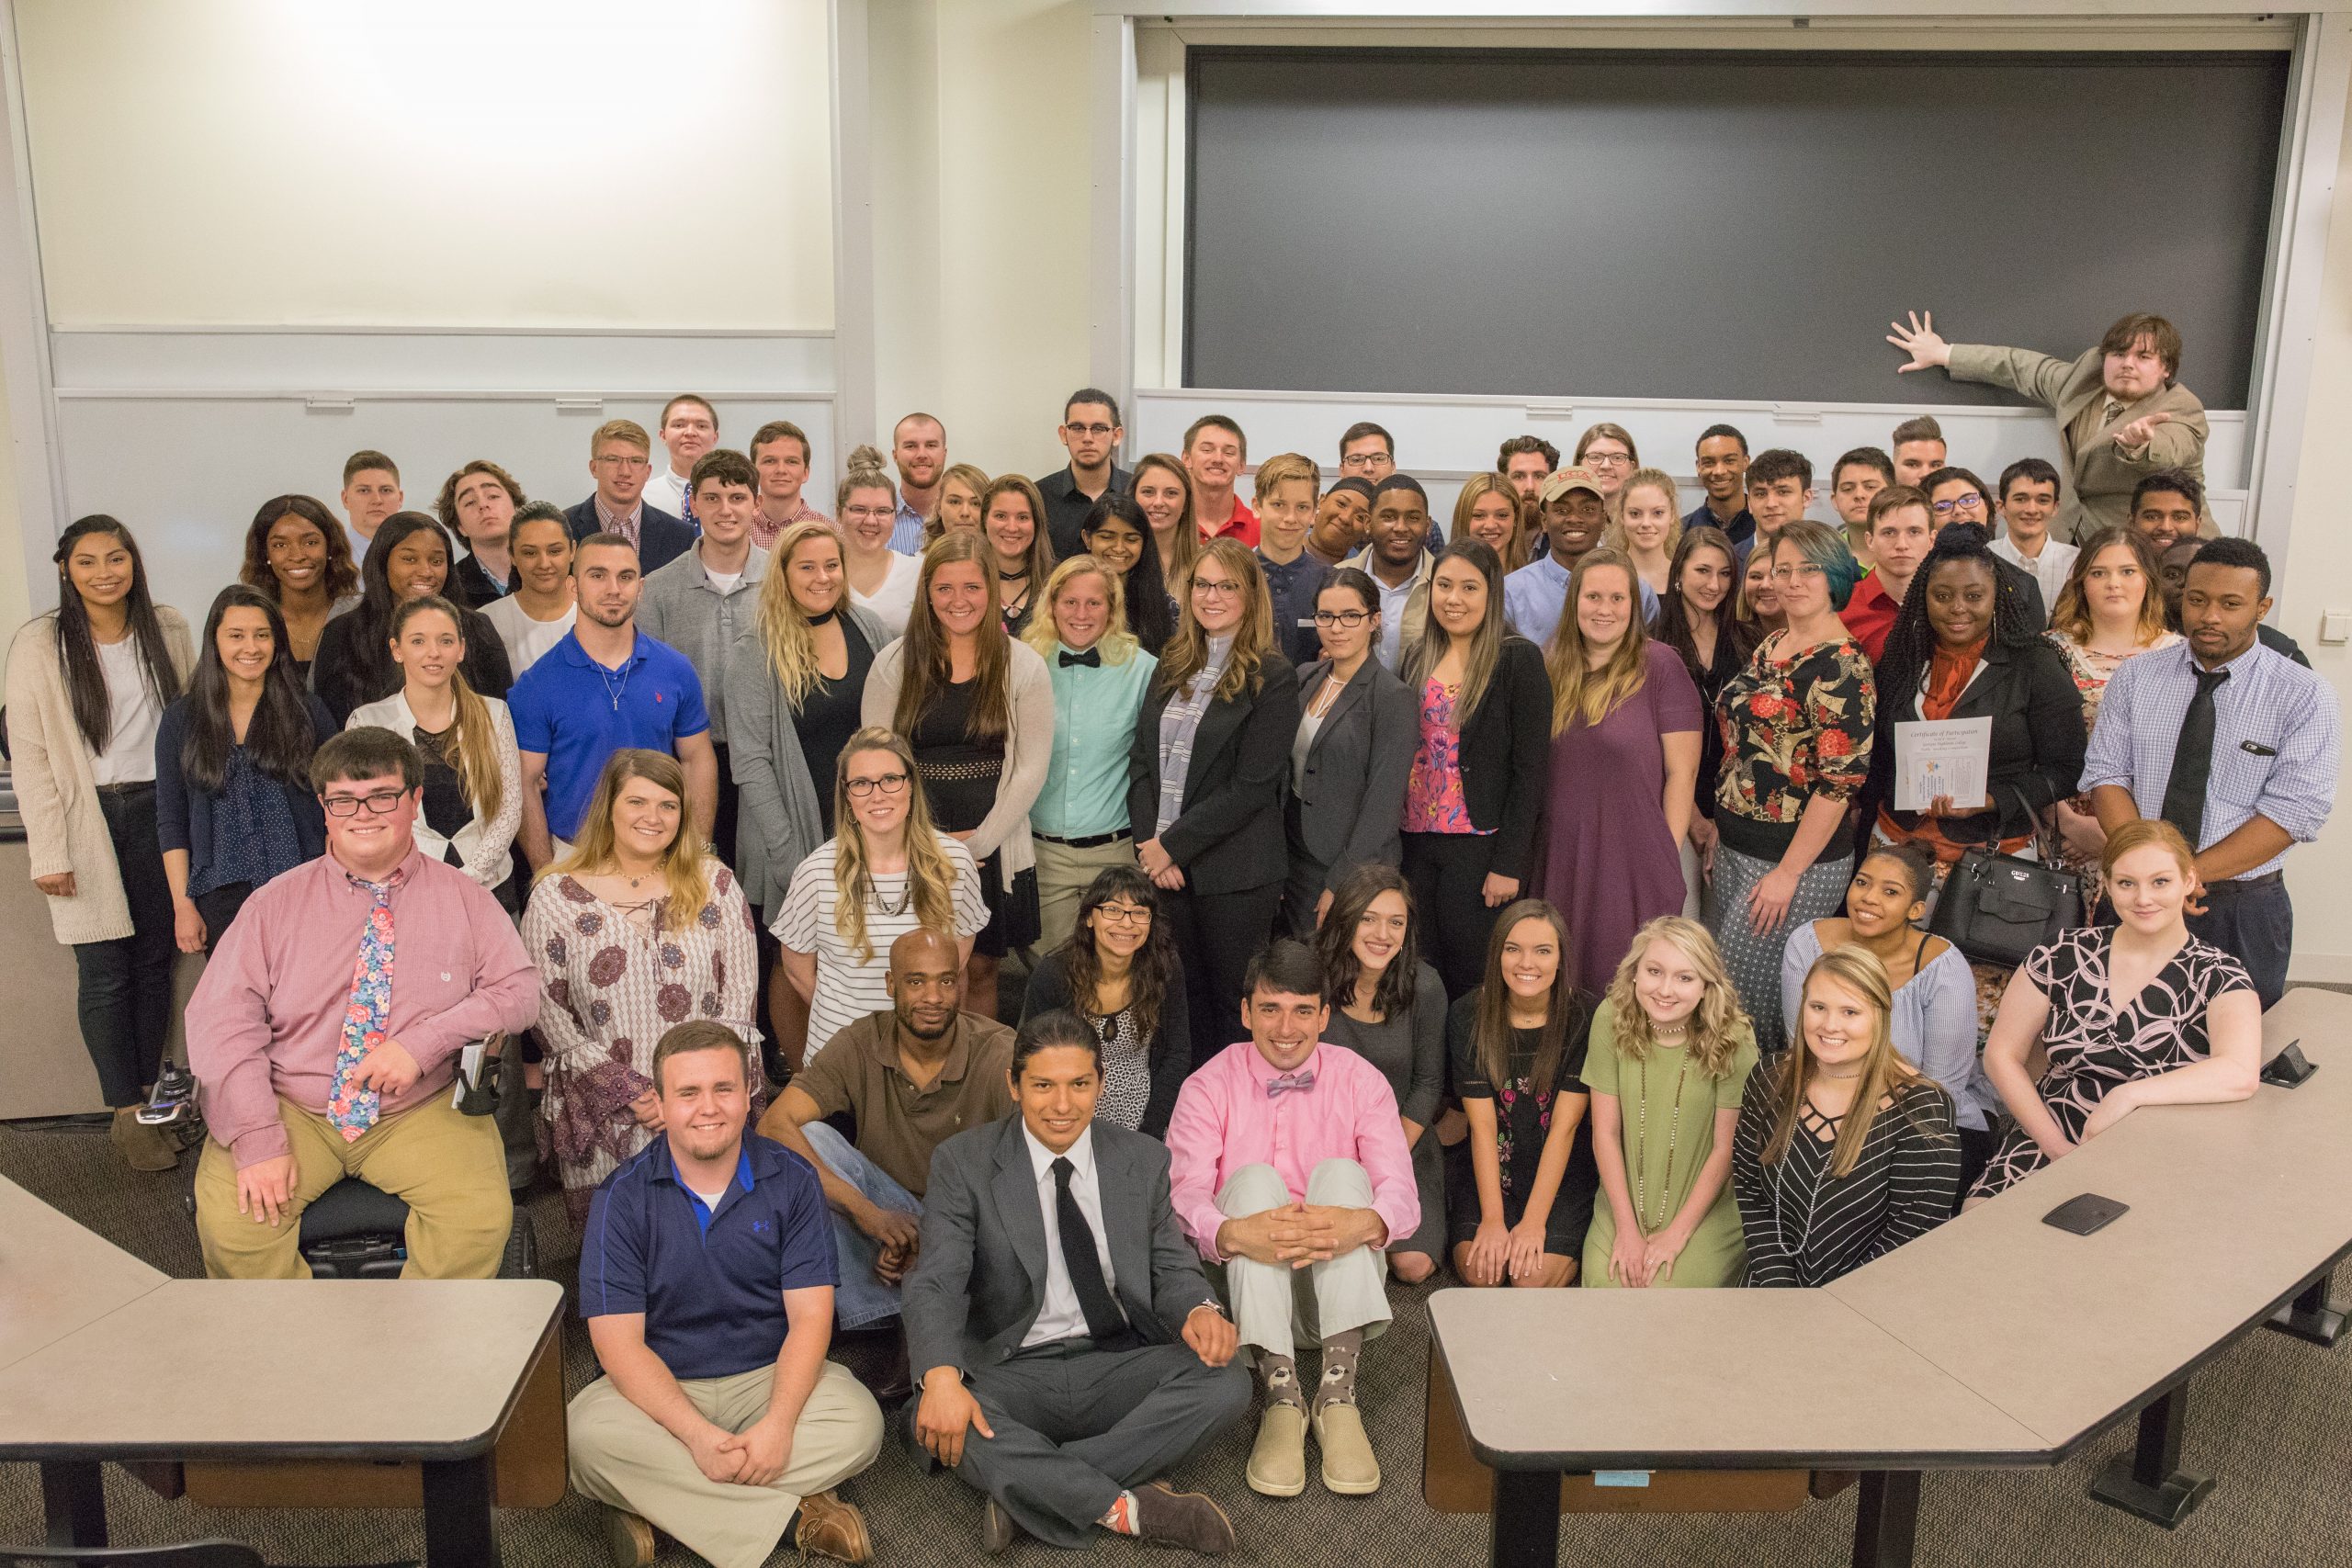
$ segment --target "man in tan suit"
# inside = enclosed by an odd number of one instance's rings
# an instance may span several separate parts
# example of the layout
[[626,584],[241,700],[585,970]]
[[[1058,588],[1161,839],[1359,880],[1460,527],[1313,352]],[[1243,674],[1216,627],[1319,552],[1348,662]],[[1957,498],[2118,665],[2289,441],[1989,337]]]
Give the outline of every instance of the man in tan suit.
[[[1887,341],[1911,355],[1901,373],[1942,367],[1953,379],[1998,385],[2050,408],[2055,416],[2070,483],[2052,531],[2069,542],[2101,527],[2129,522],[2132,491],[2140,479],[2157,469],[2179,468],[2202,481],[2202,457],[2210,430],[2201,401],[2176,381],[2181,340],[2173,323],[2154,314],[2129,314],[2109,328],[2098,345],[2070,362],[2027,349],[1951,344],[1934,331],[1930,311],[1894,323]],[[2208,513],[2201,530],[2210,536],[2217,531]]]

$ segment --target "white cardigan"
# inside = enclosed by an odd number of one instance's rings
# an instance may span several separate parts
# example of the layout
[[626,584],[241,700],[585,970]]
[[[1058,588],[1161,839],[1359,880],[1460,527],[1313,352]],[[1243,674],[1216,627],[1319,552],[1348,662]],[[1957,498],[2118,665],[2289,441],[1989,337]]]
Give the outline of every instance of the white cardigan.
[[[1051,761],[1056,715],[1050,675],[1042,659],[1023,641],[1008,638],[1010,722],[995,803],[966,844],[977,863],[1001,850],[1001,871],[1008,888],[1015,874],[1033,869],[1036,861],[1027,816],[1044,784]],[[863,694],[861,720],[866,725],[892,728],[901,682],[906,642],[902,637],[876,653]]]
[[[486,820],[478,812],[453,837],[444,838],[428,825],[420,812],[413,827],[417,845],[427,856],[439,861],[453,843],[467,874],[485,888],[495,889],[513,873],[510,850],[521,818],[522,785],[518,746],[510,711],[503,700],[484,696],[497,742],[501,800],[497,811]],[[345,728],[380,727],[410,741],[418,725],[402,692],[353,710]]]

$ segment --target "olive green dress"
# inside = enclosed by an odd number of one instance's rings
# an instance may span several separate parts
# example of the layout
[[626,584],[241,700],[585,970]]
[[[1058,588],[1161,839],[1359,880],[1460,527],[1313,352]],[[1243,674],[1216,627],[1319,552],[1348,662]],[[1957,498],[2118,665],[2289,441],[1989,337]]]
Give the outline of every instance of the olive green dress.
[[[1589,1089],[1618,1098],[1627,1179],[1649,1230],[1664,1229],[1679,1212],[1714,1146],[1714,1111],[1737,1109],[1759,1054],[1746,1023],[1729,1068],[1722,1078],[1711,1081],[1686,1065],[1686,1047],[1655,1047],[1639,1062],[1624,1056],[1615,1046],[1613,1008],[1604,1000],[1594,1018],[1582,1077]],[[1681,1289],[1736,1286],[1745,1270],[1745,1245],[1732,1182],[1727,1179],[1706,1216],[1697,1226],[1663,1284]],[[1608,1268],[1615,1238],[1615,1214],[1605,1199],[1596,1204],[1584,1244],[1578,1284],[1587,1288],[1611,1286]],[[1675,1115],[1679,1083],[1680,1115]]]

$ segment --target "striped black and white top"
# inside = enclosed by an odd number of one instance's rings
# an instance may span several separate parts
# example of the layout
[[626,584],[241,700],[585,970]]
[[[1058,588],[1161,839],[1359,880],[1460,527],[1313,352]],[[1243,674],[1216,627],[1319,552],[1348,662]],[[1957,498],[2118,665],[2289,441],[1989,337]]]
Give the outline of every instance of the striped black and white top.
[[1840,1118],[1827,1118],[1807,1104],[1782,1158],[1770,1166],[1762,1160],[1777,1111],[1778,1095],[1753,1091],[1744,1100],[1734,1140],[1733,1174],[1747,1252],[1747,1286],[1819,1288],[1921,1235],[1951,1217],[1957,1193],[1962,1163],[1951,1096],[1940,1086],[1924,1078],[1906,1085],[1873,1120],[1860,1155],[1850,1172],[1836,1179],[1829,1175]]

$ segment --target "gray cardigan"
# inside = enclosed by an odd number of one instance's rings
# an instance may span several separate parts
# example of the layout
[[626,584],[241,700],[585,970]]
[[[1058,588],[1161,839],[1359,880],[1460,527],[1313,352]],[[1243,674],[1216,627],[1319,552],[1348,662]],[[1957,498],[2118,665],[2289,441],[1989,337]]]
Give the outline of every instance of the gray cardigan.
[[[818,789],[800,745],[794,715],[770,667],[755,623],[741,636],[728,660],[724,679],[730,722],[729,769],[738,789],[736,871],[750,901],[770,914],[781,908],[794,870],[823,840]],[[879,619],[867,611],[844,603],[842,610],[877,653],[889,638]]]

